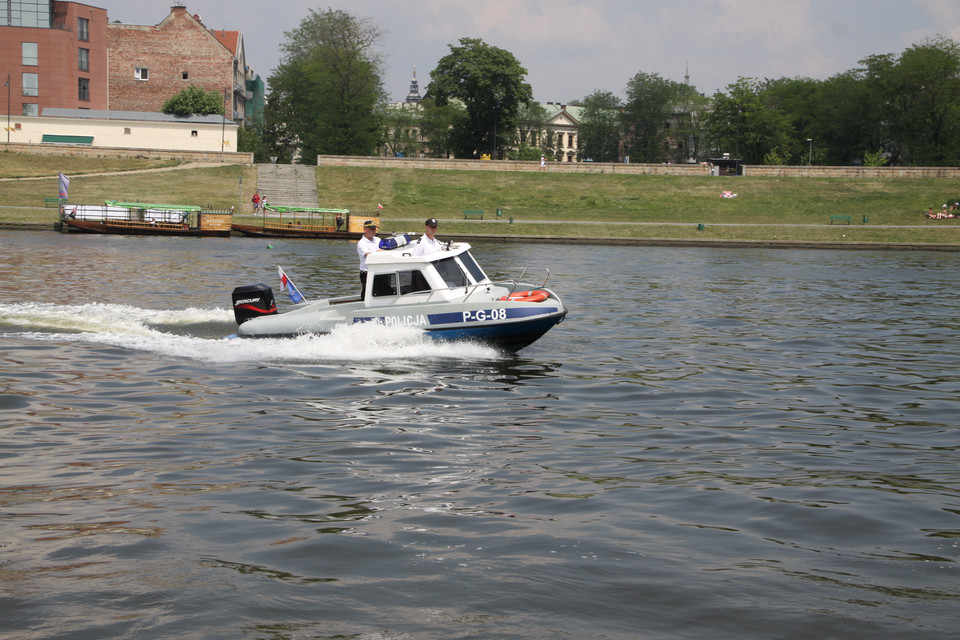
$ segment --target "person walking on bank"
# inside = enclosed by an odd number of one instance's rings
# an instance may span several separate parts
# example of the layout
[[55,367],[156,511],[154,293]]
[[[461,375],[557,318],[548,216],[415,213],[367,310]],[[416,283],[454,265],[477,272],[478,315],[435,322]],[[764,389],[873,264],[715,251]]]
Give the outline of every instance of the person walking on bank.
[[434,237],[438,226],[438,222],[436,218],[430,218],[425,221],[425,226],[424,233],[413,248],[412,255],[417,256],[421,256],[430,254],[441,251],[440,242]]
[[380,239],[376,236],[377,226],[373,221],[367,220],[364,225],[363,237],[357,242],[357,250],[359,258],[359,274],[361,285],[361,300],[363,300],[365,295],[365,289],[367,278],[367,272],[366,257],[372,253],[379,251]]

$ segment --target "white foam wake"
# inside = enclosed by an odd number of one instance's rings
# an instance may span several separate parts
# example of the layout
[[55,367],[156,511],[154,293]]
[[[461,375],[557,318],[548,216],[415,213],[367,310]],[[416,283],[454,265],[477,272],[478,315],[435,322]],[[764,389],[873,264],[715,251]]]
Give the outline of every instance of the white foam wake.
[[18,303],[0,306],[0,336],[19,337],[33,340],[59,342],[88,342],[214,363],[258,362],[263,363],[302,363],[340,361],[377,361],[399,359],[448,358],[472,361],[499,358],[497,350],[487,346],[463,342],[446,343],[433,341],[421,330],[410,327],[388,327],[372,323],[340,326],[328,335],[290,338],[243,339],[230,336],[236,329],[231,309],[211,309],[153,310],[114,304],[57,305],[48,303]]

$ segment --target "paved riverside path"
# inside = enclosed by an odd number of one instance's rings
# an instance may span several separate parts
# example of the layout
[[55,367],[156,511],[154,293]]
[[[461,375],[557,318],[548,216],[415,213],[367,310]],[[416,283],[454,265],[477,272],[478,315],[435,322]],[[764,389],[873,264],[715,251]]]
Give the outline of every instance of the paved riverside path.
[[[831,225],[827,223],[818,224],[812,223],[807,224],[803,223],[730,223],[704,222],[704,227],[715,226],[725,226],[734,227],[738,226],[783,228],[788,227],[833,227],[838,229],[853,228],[871,228],[875,229],[898,228],[931,228],[931,225],[886,225],[872,224]],[[569,224],[602,224],[610,222],[602,219],[591,221],[578,220],[514,219],[512,223],[505,219],[495,220],[477,220],[465,221],[455,217],[448,218],[436,217],[440,223],[461,223],[466,222],[483,225],[538,224],[562,225]],[[696,226],[699,222],[615,221],[616,226],[674,226],[683,227]],[[418,227],[422,226],[423,218],[395,217],[382,218],[383,223],[404,222],[418,223]]]

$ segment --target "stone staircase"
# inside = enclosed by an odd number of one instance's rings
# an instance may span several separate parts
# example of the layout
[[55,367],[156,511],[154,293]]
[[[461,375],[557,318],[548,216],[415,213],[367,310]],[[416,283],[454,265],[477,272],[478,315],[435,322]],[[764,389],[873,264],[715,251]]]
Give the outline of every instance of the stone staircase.
[[280,164],[257,164],[258,176],[257,188],[261,194],[266,196],[267,203],[276,206],[286,206],[317,207],[316,174],[316,168],[308,165]]

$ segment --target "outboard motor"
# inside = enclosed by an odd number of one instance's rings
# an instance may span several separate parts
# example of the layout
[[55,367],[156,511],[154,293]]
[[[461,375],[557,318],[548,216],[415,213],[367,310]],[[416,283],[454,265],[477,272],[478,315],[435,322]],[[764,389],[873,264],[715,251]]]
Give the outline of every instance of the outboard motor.
[[234,289],[232,295],[235,318],[238,325],[242,324],[250,319],[267,315],[273,315],[278,313],[272,287],[262,284],[241,286]]

